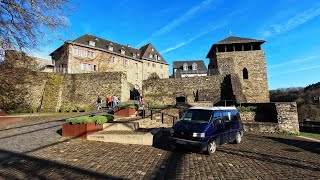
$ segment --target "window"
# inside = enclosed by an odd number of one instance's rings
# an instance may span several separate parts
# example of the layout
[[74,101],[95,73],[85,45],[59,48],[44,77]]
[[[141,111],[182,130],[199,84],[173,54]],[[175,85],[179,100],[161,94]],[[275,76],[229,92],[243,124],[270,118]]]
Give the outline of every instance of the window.
[[158,58],[159,62],[161,59],[161,57],[159,55]]
[[94,71],[98,70],[96,69],[96,65],[94,65]]
[[135,79],[138,79],[138,73],[135,73]]
[[153,51],[154,51],[154,48],[150,49]]
[[198,64],[194,63],[192,65],[192,70],[197,70],[197,65]]
[[80,56],[90,58],[92,58],[90,59],[94,58],[94,52],[89,51],[75,48],[73,50],[73,54],[76,56]]
[[121,49],[121,54],[125,54],[125,50]]
[[135,67],[138,68],[138,63],[135,63]]
[[164,77],[162,73],[161,75],[161,79],[165,78]]
[[133,57],[136,58],[136,53],[133,53]]
[[95,46],[95,42],[93,41],[89,41],[89,45],[91,46]]
[[149,54],[149,58],[152,59],[153,57],[153,55],[151,54]]
[[76,55],[78,55],[78,49],[74,48],[73,50],[73,54]]
[[[83,70],[84,70],[84,64],[80,64],[80,69]],[[60,68],[60,67],[59,66],[59,68]]]
[[155,69],[156,65],[154,62],[152,65]]
[[183,70],[186,71],[188,70],[188,65],[185,63],[183,66]]
[[124,60],[123,63],[124,66],[128,66],[128,60]]
[[160,65],[160,69],[163,69],[163,65]]
[[156,61],[158,56],[156,54],[155,56],[154,54],[154,58]]
[[223,112],[223,117],[222,118],[224,122],[229,122],[232,120],[231,117],[232,119],[231,112]]
[[115,63],[115,57],[111,57],[111,62],[114,63]]
[[150,66],[150,62],[149,63],[148,61],[147,66]]
[[248,71],[245,67],[243,70],[243,79],[248,79]]
[[108,50],[111,51],[113,51],[113,46],[108,46]]

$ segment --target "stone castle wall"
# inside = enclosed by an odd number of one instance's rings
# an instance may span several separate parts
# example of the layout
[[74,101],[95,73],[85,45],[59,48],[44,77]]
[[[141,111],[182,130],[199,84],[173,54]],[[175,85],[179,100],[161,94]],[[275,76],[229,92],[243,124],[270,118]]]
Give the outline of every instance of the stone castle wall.
[[[216,53],[217,57],[216,56],[218,63],[218,67],[221,71],[223,75],[231,74],[233,77],[239,79],[236,81],[240,82],[236,90],[241,91],[236,93],[245,95],[241,98],[241,102],[255,103],[268,102],[270,101],[269,98],[267,75],[266,69],[265,52],[261,50],[255,50],[253,51],[242,51],[224,52],[220,52]],[[248,71],[248,79],[243,79],[243,70],[245,67]]]
[[16,112],[27,112],[31,110],[35,111],[37,109],[41,106],[41,111],[50,112],[56,111],[61,107],[67,107],[88,106],[95,107],[98,95],[102,97],[104,103],[108,95],[116,95],[123,101],[129,100],[130,90],[125,74],[118,72],[110,72],[108,73],[97,73],[75,74],[70,74],[58,75],[50,73],[34,73],[31,77],[27,77],[28,80],[16,85],[18,89],[14,91],[15,94],[9,97],[6,95],[1,95],[0,99],[5,100],[0,103],[0,109],[7,109],[2,106],[11,107]]
[[145,80],[143,84],[143,94],[146,103],[157,104],[164,104],[169,105],[176,104],[176,98],[181,97],[186,97],[186,102],[205,101],[217,102],[220,101],[221,93],[221,84],[225,78],[222,76],[208,76],[206,77],[198,77],[184,78],[172,79],[174,78],[167,79]]

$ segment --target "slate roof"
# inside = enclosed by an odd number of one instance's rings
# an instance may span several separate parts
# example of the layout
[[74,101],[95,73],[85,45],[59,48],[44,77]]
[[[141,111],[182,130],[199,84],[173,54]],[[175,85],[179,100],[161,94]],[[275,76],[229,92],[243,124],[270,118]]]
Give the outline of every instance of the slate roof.
[[263,43],[266,41],[262,40],[247,38],[232,36],[230,36],[216,43],[215,44],[215,45],[224,44],[229,44],[244,43]]
[[[117,43],[92,35],[88,34],[86,34],[74,40],[70,41],[70,40],[65,42],[68,43],[74,43],[80,45],[86,46],[86,47],[103,49],[104,50],[109,51],[108,47],[111,45],[113,47],[113,51],[109,52],[115,53],[121,56],[130,57],[128,58],[139,60],[144,59],[160,63],[168,64],[167,63],[157,50],[156,50],[152,44],[148,44],[138,49]],[[152,59],[148,58],[150,53],[161,57],[161,60]],[[89,45],[89,41],[91,41],[95,42],[95,46],[91,46]],[[121,54],[121,49],[125,50],[125,54]],[[136,57],[134,58],[132,53],[136,53]],[[54,51],[54,52],[58,50],[59,48],[58,49]],[[154,49],[154,51],[151,50]]]
[[[187,60],[183,61],[173,61],[173,68],[176,69],[177,69],[181,72],[183,72],[187,74],[192,74],[207,73],[207,68],[203,60]],[[197,64],[197,70],[192,70],[192,64],[195,63]],[[183,70],[183,65],[186,63],[188,66],[188,70],[186,71]]]
[[256,39],[246,38],[234,36],[230,36],[226,38],[222,40],[221,40],[216,43],[212,45],[206,57],[207,58],[209,58],[212,54],[214,50],[214,48],[218,45],[236,44],[240,44],[253,43],[258,43],[262,44],[266,41],[263,40],[260,40]]

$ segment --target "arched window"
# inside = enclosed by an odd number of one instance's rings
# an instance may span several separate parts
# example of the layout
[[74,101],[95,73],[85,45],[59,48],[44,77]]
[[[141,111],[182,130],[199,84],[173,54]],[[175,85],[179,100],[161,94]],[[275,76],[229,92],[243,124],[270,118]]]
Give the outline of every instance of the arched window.
[[248,79],[248,71],[245,67],[243,70],[243,79]]

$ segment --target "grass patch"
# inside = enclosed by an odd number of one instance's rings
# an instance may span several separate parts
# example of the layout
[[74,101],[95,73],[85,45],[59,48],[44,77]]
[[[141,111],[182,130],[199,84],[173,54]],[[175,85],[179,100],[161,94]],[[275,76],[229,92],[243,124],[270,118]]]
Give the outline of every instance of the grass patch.
[[82,124],[93,123],[98,124],[100,125],[105,123],[109,121],[111,121],[115,118],[114,117],[110,115],[106,115],[104,116],[91,116],[93,117],[84,116],[80,117],[72,118],[67,119],[66,122],[72,124]]
[[257,109],[257,106],[240,106],[236,107],[238,111],[253,111]]
[[313,138],[320,139],[320,134],[310,133],[304,132],[300,132],[299,135],[300,136],[308,137]]

